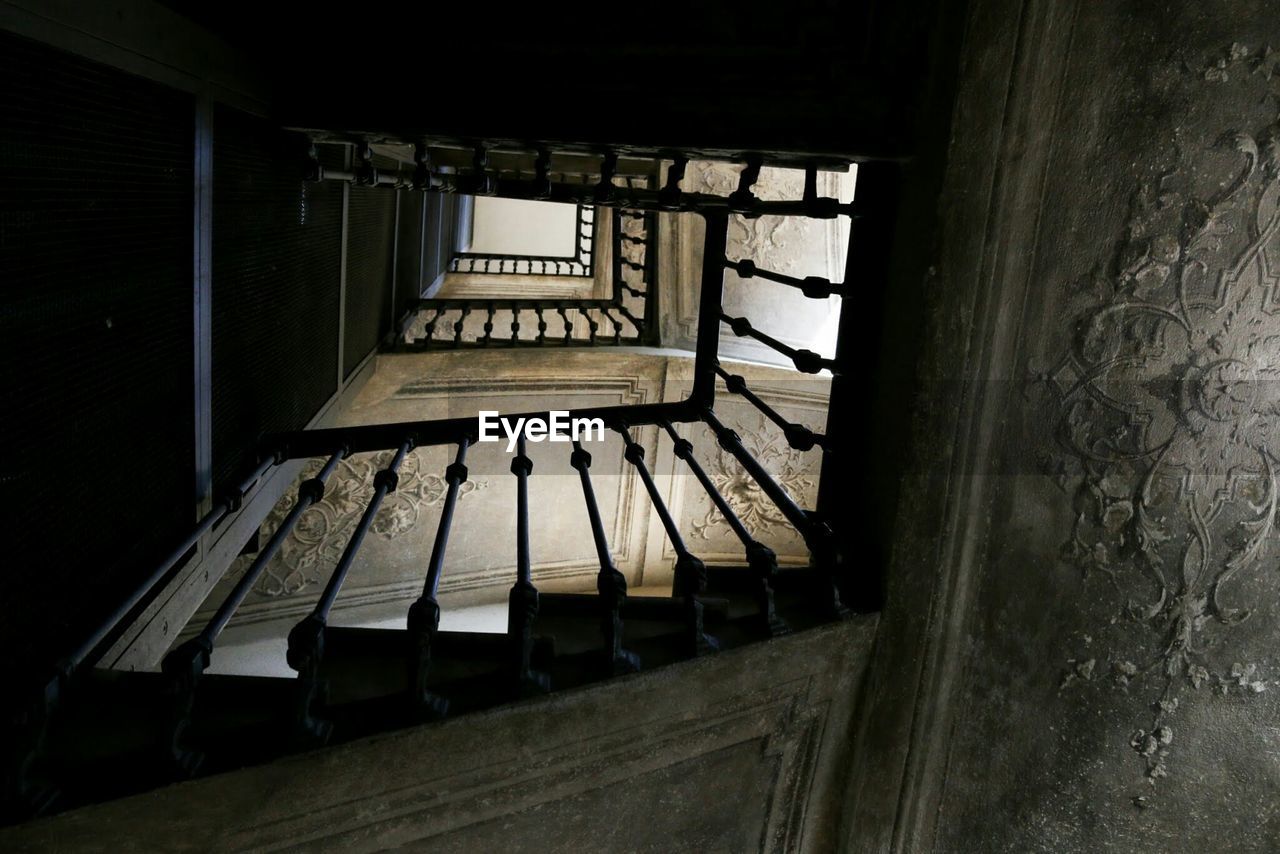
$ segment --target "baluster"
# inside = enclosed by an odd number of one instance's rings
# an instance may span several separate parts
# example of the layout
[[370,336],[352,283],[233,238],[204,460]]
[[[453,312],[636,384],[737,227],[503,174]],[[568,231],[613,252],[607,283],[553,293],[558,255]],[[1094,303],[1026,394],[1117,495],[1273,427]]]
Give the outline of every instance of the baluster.
[[825,574],[828,581],[819,593],[820,603],[832,619],[843,619],[850,613],[841,600],[837,582],[840,559],[830,527],[825,523],[815,519],[797,505],[786,492],[745,448],[736,432],[725,427],[717,418],[712,410],[708,409],[704,411],[704,420],[714,433],[721,447],[734,456],[804,539],[816,569]]
[[749,214],[753,212],[758,200],[752,192],[753,185],[758,181],[762,165],[762,160],[757,154],[747,157],[747,164],[741,173],[738,187],[728,198],[730,210],[737,213]]
[[559,306],[557,310],[563,319],[565,332],[564,334],[563,343],[567,345],[571,342],[573,327],[572,322],[569,318],[564,306]]
[[672,211],[680,210],[682,193],[680,185],[685,175],[688,159],[678,154],[668,168],[666,182],[658,196],[658,203],[661,208]]
[[586,309],[579,306],[578,311],[586,318],[589,328],[589,337],[588,339],[590,344],[595,344],[596,342],[598,327],[597,321],[590,315]]
[[634,440],[625,426],[620,424],[614,427],[622,436],[625,446],[624,458],[635,468],[646,490],[677,555],[674,571],[673,595],[682,599],[684,605],[688,647],[688,653],[694,657],[719,649],[719,641],[703,632],[703,604],[696,598],[707,590],[707,576],[705,564],[689,551],[655,484],[644,460],[645,449]]
[[483,346],[489,346],[492,340],[492,334],[494,327],[493,321],[495,314],[495,305],[491,302],[487,304],[487,318],[483,327],[484,335],[482,342]]
[[602,626],[608,670],[614,675],[638,671],[640,667],[640,657],[622,647],[623,623],[620,611],[626,600],[627,588],[625,577],[617,569],[612,560],[589,474],[591,455],[583,449],[579,442],[574,441],[574,450],[571,456],[571,465],[579,473],[600,568],[597,580],[597,590],[603,613]]
[[744,546],[748,567],[758,578],[757,599],[763,629],[770,637],[788,633],[791,629],[776,613],[772,581],[777,571],[776,555],[773,550],[754,539],[693,455],[693,444],[679,435],[670,423],[663,422],[662,426],[673,440],[675,456],[686,464],[723,517]]
[[453,343],[454,348],[459,348],[462,342],[462,338],[465,322],[471,310],[469,303],[464,303],[458,320],[454,323],[453,328],[455,333]]
[[436,308],[431,318],[426,324],[424,329],[425,335],[425,341],[428,346],[432,343],[436,327],[437,322],[444,313],[444,308]]
[[398,487],[398,471],[405,457],[414,446],[413,438],[407,438],[402,443],[387,466],[374,476],[374,492],[328,581],[322,595],[310,614],[297,623],[289,633],[286,659],[289,666],[299,673],[293,732],[294,740],[305,747],[326,744],[332,732],[332,723],[313,714],[316,705],[325,703],[326,687],[319,676],[324,654],[324,636],[330,611],[369,529],[386,495]]
[[539,306],[534,309],[538,320],[537,327],[538,333],[536,341],[540,345],[545,343],[545,334],[548,327],[543,315],[543,308]]
[[214,616],[198,635],[175,648],[164,657],[161,668],[166,680],[171,714],[165,733],[168,758],[177,773],[188,776],[195,772],[203,760],[203,755],[185,744],[187,731],[190,726],[197,686],[207,667],[217,638],[258,579],[267,564],[277,552],[304,512],[323,498],[327,479],[348,453],[345,447],[332,455],[316,476],[300,483],[294,506],[219,607]]
[[739,277],[745,280],[756,276],[798,289],[807,297],[813,299],[826,299],[834,293],[844,294],[844,285],[834,285],[826,278],[814,276],[799,278],[759,268],[749,259],[731,261],[726,259],[724,263],[726,267],[735,271]]
[[622,332],[622,323],[611,314],[608,307],[602,307],[601,312],[604,317],[607,318],[614,328],[613,342],[615,345],[620,343]]
[[513,305],[512,308],[513,316],[511,326],[511,342],[513,346],[517,344],[519,340],[520,321],[519,323],[520,308]]
[[815,433],[803,425],[790,422],[784,418],[775,410],[751,391],[742,376],[729,374],[718,363],[714,369],[718,375],[723,378],[729,391],[745,398],[755,406],[758,410],[782,429],[790,446],[799,451],[806,452],[817,446],[829,451],[827,436]]
[[409,662],[410,705],[415,714],[421,717],[443,717],[448,711],[448,700],[429,691],[428,682],[432,651],[439,628],[440,612],[437,597],[444,559],[456,504],[461,486],[467,479],[468,471],[465,462],[469,439],[465,437],[459,441],[455,461],[446,468],[445,479],[448,484],[422,595],[409,608],[407,622],[407,633],[410,641]]
[[635,317],[626,307],[622,305],[615,306],[621,315],[630,322],[636,329],[636,338],[643,339],[644,335],[644,329],[643,322]]
[[825,368],[834,375],[839,375],[839,369],[834,360],[823,358],[818,354],[805,349],[796,349],[754,328],[746,317],[732,317],[721,313],[721,319],[739,337],[750,337],[764,344],[779,353],[791,359],[797,370],[804,373],[816,374]]
[[508,632],[512,647],[512,659],[514,666],[516,695],[522,697],[549,692],[550,680],[547,674],[534,670],[532,666],[533,642],[533,629],[539,608],[538,592],[532,582],[529,538],[528,478],[532,470],[532,462],[526,454],[524,434],[518,437],[518,451],[512,461],[511,470],[517,477],[517,580],[510,591],[509,600]]

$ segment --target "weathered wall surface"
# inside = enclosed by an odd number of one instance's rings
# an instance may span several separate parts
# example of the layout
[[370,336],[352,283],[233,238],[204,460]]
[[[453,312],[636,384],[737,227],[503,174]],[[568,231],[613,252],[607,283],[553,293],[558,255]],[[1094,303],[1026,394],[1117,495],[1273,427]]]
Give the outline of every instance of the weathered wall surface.
[[373,851],[404,847],[437,851],[826,851],[836,847],[840,791],[849,766],[849,728],[874,633],[876,618],[864,617],[710,657],[425,727],[415,728],[86,809],[0,832],[0,848],[7,851],[175,851],[282,850]]
[[1280,6],[1263,0],[1104,3],[980,0],[972,5],[947,187],[943,197],[944,246],[937,263],[914,476],[905,488],[890,599],[873,673],[848,838],[857,849],[963,851],[1254,851],[1280,848],[1280,582],[1276,528],[1280,501],[1280,68]]

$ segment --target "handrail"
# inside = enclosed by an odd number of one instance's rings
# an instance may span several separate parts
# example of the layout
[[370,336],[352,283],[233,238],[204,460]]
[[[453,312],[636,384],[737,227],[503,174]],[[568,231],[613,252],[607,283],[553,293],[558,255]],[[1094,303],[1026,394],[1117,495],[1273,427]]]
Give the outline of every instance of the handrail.
[[[571,340],[570,309],[586,314],[592,337],[623,341],[623,320],[635,326],[639,338],[653,328],[656,212],[686,211],[702,215],[706,225],[692,390],[685,400],[624,406],[590,407],[567,411],[568,418],[598,418],[624,438],[624,454],[646,491],[677,556],[672,600],[647,602],[647,614],[678,600],[693,655],[715,647],[701,625],[707,569],[690,553],[630,430],[655,424],[672,438],[676,458],[686,464],[744,548],[767,633],[775,635],[788,629],[775,613],[772,582],[778,575],[776,554],[755,539],[693,456],[691,443],[676,432],[675,424],[701,421],[800,534],[810,552],[811,568],[802,578],[819,577],[818,599],[830,618],[847,614],[839,589],[849,568],[847,550],[831,524],[832,492],[851,461],[835,447],[852,402],[845,373],[853,313],[842,311],[840,340],[833,360],[792,348],[754,329],[746,318],[729,318],[721,309],[725,270],[771,279],[818,296],[845,288],[814,277],[802,280],[761,270],[750,259],[728,260],[725,255],[730,215],[778,215],[861,218],[858,212],[871,197],[875,211],[851,240],[848,270],[856,270],[855,254],[885,243],[891,228],[881,205],[894,193],[890,166],[867,171],[874,190],[855,205],[816,197],[816,168],[808,164],[803,200],[763,201],[752,192],[764,161],[750,156],[736,190],[726,198],[681,189],[687,157],[674,155],[663,187],[616,186],[612,179],[618,152],[604,152],[597,183],[551,182],[546,151],[539,148],[537,175],[531,180],[491,174],[484,146],[475,145],[471,173],[433,173],[424,158],[412,179],[380,173],[367,163],[351,173],[316,167],[310,178],[433,191],[484,192],[507,196],[616,207],[613,298],[578,301],[527,299],[419,300],[413,310],[431,312],[426,335],[432,339],[447,310],[458,307],[463,317],[452,324],[452,344],[460,347],[465,318],[476,308],[486,313],[484,343],[495,342],[495,310],[512,310],[512,342],[519,342],[520,310],[536,313],[538,340],[547,340],[547,311],[559,313]],[[311,743],[327,739],[328,723],[314,716],[325,631],[330,611],[385,495],[396,488],[397,471],[413,448],[454,444],[458,452],[445,477],[448,487],[421,596],[409,610],[409,694],[415,716],[444,715],[449,701],[427,689],[431,653],[440,636],[438,593],[454,511],[467,475],[467,447],[479,439],[477,419],[467,417],[285,432],[267,436],[254,469],[230,491],[217,497],[207,512],[128,596],[59,664],[52,680],[19,719],[15,775],[18,789],[41,749],[43,733],[61,684],[95,661],[106,641],[214,526],[238,510],[247,494],[271,468],[291,459],[328,458],[317,475],[301,483],[295,504],[198,634],[165,655],[162,668],[172,709],[164,731],[170,759],[181,774],[194,773],[202,756],[185,744],[198,687],[216,641],[303,513],[323,498],[325,481],[352,454],[396,449],[391,461],[374,478],[374,493],[311,614],[289,634],[290,663],[299,671],[295,731]],[[831,370],[835,375],[825,436],[786,420],[717,362],[722,322],[792,357],[801,371]],[[793,448],[822,448],[824,461],[817,512],[804,509],[715,414],[717,376],[780,428]],[[528,481],[533,469],[522,438],[510,469],[517,478],[516,579],[509,598],[508,659],[516,692],[523,695],[549,689],[546,674],[535,671],[533,625],[539,610],[530,554]],[[591,455],[575,440],[568,464],[578,473],[599,565],[595,608],[600,617],[609,674],[638,670],[640,659],[623,645],[623,616],[627,609],[627,581],[615,566],[590,475]],[[647,228],[645,240],[621,233],[623,219],[641,219]],[[622,257],[623,245],[645,245],[644,262]],[[624,296],[645,301],[644,317],[637,317],[622,301]],[[624,271],[642,273],[642,290],[623,278]],[[551,420],[549,410],[506,417]],[[877,578],[859,577],[863,594]],[[868,596],[857,604],[879,603]]]

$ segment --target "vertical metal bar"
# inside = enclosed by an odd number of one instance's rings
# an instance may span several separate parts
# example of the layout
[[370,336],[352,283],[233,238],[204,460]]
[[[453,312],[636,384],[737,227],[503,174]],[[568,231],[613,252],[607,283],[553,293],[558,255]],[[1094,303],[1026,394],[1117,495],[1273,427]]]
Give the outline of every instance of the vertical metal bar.
[[643,321],[648,344],[655,345],[659,343],[658,311],[660,294],[658,274],[659,266],[658,213],[650,211],[646,212],[644,220],[645,232],[645,270],[643,278],[644,286],[644,300]]
[[708,409],[715,403],[715,368],[718,349],[724,273],[724,262],[728,227],[728,213],[723,211],[705,212],[705,234],[693,386],[691,397],[700,407]]
[[634,440],[625,426],[617,424],[616,428],[625,442],[624,458],[634,467],[642,482],[657,514],[677,555],[674,571],[673,595],[683,599],[689,655],[696,656],[719,649],[719,642],[705,633],[703,627],[703,607],[696,597],[706,591],[707,577],[705,564],[689,551],[644,461],[644,448]]
[[597,589],[602,609],[602,628],[605,644],[606,665],[610,673],[616,674],[637,671],[640,667],[640,657],[622,647],[623,623],[620,611],[626,599],[627,586],[625,578],[617,569],[613,562],[589,474],[591,455],[575,440],[570,464],[579,474],[593,538],[600,566],[597,582]]
[[324,655],[324,636],[328,617],[335,600],[386,494],[394,490],[398,484],[398,469],[414,444],[412,439],[406,439],[397,450],[388,465],[377,473],[374,479],[374,491],[323,591],[312,612],[293,627],[288,636],[286,659],[289,666],[299,673],[295,695],[293,738],[301,746],[312,746],[327,743],[332,731],[332,722],[314,716],[314,709],[321,687],[320,670]]
[[419,260],[417,281],[414,286],[414,299],[423,297],[427,285],[425,278],[428,274],[427,255],[428,224],[427,219],[429,208],[427,202],[428,193],[421,193],[418,198],[420,221],[418,255]]
[[511,463],[511,471],[517,478],[517,579],[509,594],[508,629],[514,675],[514,686],[517,697],[521,697],[544,693],[550,690],[549,675],[534,670],[532,665],[533,643],[533,628],[539,609],[538,592],[532,582],[529,536],[529,512],[528,479],[532,471],[532,462],[526,454],[525,436],[520,434],[517,452]]
[[374,478],[374,492],[351,537],[312,613],[322,622],[326,622],[337,595],[363,542],[364,538],[386,495],[398,487],[398,471],[403,461],[415,444],[411,437],[401,444],[386,467],[379,471]]
[[622,259],[623,243],[622,237],[624,220],[621,209],[614,209],[609,212],[611,233],[611,268],[613,300],[620,304],[624,294],[623,287],[624,283]]
[[776,554],[770,548],[755,540],[693,455],[693,444],[680,436],[669,422],[663,422],[662,426],[673,440],[675,456],[687,465],[724,519],[744,546],[749,569],[758,577],[757,600],[764,631],[771,636],[788,633],[790,629],[782,619],[777,616],[772,585],[772,580],[777,570]]
[[569,318],[564,306],[558,306],[557,310],[563,320],[564,332],[563,343],[567,345],[571,341],[573,326],[572,322]]
[[730,374],[717,364],[716,372],[725,382],[727,389],[732,393],[742,396],[764,415],[782,429],[791,447],[802,452],[810,450],[817,445],[825,449],[828,444],[825,436],[814,433],[803,425],[790,422],[749,389],[743,376]]
[[465,437],[459,441],[455,461],[446,468],[445,478],[448,485],[422,595],[411,606],[408,612],[407,627],[410,644],[410,703],[413,713],[420,717],[441,717],[448,712],[448,700],[429,691],[427,686],[432,652],[439,627],[440,609],[437,599],[439,585],[455,508],[461,485],[467,480],[468,472],[465,461],[470,439]]
[[832,618],[841,619],[849,614],[843,603],[836,585],[839,569],[835,552],[832,532],[828,524],[813,517],[797,505],[794,501],[742,444],[739,435],[722,424],[711,410],[704,412],[704,420],[715,434],[721,447],[732,454],[805,540],[814,567],[826,577],[828,582],[818,592],[820,603]]

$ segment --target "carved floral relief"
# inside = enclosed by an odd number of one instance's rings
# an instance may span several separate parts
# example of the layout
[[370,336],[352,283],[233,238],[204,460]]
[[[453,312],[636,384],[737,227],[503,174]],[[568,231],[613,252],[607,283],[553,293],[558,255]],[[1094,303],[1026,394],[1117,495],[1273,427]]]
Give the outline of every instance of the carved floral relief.
[[[340,463],[329,479],[323,499],[305,511],[277,554],[268,563],[253,590],[261,595],[275,597],[293,594],[324,581],[339,559],[374,491],[373,481],[376,472],[386,466],[395,452],[391,450],[349,457]],[[425,508],[440,506],[449,486],[439,474],[424,470],[422,458],[427,449],[417,449],[407,455],[400,468],[398,488],[386,496],[370,527],[371,535],[389,539],[408,532],[420,522]],[[276,530],[295,503],[297,490],[288,490],[261,525],[265,536]],[[459,500],[489,484],[485,480],[468,479],[459,487]],[[247,555],[237,559],[230,572],[230,577],[237,577],[249,568],[255,556]],[[299,481],[317,475],[324,461],[316,459],[307,462]]]
[[[717,489],[753,537],[767,544],[795,534],[791,524],[755,481],[729,452],[716,445],[715,456],[707,460],[706,471]],[[816,499],[818,475],[807,462],[804,454],[789,447],[778,428],[760,415],[749,425],[736,428],[743,445],[800,506],[812,507]],[[705,540],[711,539],[713,534],[726,532],[730,529],[718,510],[708,502],[709,506],[692,524],[693,533]]]
[[[728,244],[731,257],[761,260],[767,259],[771,269],[785,273],[794,273],[803,253],[796,250],[811,245],[820,227],[802,217],[766,216],[750,218],[735,213],[729,220]],[[691,185],[695,191],[727,196],[737,188],[742,165],[699,161],[690,164],[689,173],[695,180]],[[764,167],[752,192],[759,198],[766,200],[801,199],[803,192],[803,175],[800,171]]]
[[[1264,558],[1276,537],[1280,465],[1280,118],[1251,129],[1227,129],[1214,150],[1181,150],[1167,171],[1137,187],[1127,228],[1112,262],[1078,290],[1086,296],[1067,355],[1037,377],[1059,412],[1054,447],[1041,459],[1073,501],[1075,520],[1062,548],[1063,559],[1080,568],[1087,584],[1103,584],[1118,605],[1112,625],[1141,626],[1151,641],[1148,647],[1112,653],[1106,661],[1087,649],[1069,661],[1062,687],[1108,682],[1144,700],[1130,743],[1151,785],[1168,773],[1179,705],[1228,694],[1257,695],[1278,684],[1232,645],[1232,632],[1263,604],[1243,600],[1240,583],[1252,574],[1276,571]],[[1211,85],[1238,84],[1275,89],[1271,53],[1235,45],[1207,64],[1203,77]],[[1220,188],[1204,192],[1206,170],[1229,162]]]

